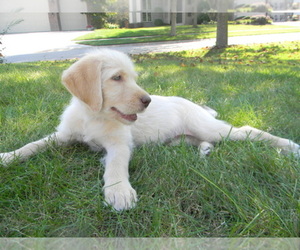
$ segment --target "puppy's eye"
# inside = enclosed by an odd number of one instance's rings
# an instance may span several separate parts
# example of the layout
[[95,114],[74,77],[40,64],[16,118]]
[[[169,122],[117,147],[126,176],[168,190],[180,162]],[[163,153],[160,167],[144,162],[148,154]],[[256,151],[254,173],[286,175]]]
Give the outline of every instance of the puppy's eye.
[[117,81],[121,81],[122,79],[121,75],[117,75],[115,76],[114,77],[113,75],[112,80]]

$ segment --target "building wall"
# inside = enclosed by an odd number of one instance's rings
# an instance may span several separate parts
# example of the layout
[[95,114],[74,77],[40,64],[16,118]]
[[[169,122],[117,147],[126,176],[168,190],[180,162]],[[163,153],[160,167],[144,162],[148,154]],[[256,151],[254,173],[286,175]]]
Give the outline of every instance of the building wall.
[[79,0],[59,0],[60,12],[65,13],[75,13],[86,12],[87,10],[87,6],[85,1]]
[[14,26],[12,26],[10,32],[27,32],[34,31],[42,31],[49,30],[50,27],[48,19],[48,1],[42,0],[33,0],[29,1],[23,0],[0,0],[0,7],[1,5],[0,14],[0,32],[5,29],[14,22],[18,21],[23,20],[22,22]]
[[32,13],[47,12],[48,12],[48,0],[0,0],[0,4],[1,8],[0,12],[6,13],[10,13],[11,12],[18,9],[22,9],[22,12]]
[[[164,23],[170,23],[170,0],[151,0],[152,8],[152,22],[143,22],[143,4],[144,0],[129,0],[130,5],[129,6],[130,15],[129,16],[129,21],[133,27],[140,26],[153,26],[155,19],[162,19]],[[193,24],[194,14],[197,4],[196,0],[178,0],[178,12],[181,13],[182,11],[182,24]],[[268,0],[268,3],[272,5],[275,10],[287,10],[290,6],[293,0]],[[234,5],[236,6],[244,4],[252,4],[255,2],[260,2],[264,3],[266,1],[241,0],[235,0]],[[284,13],[279,14],[275,14],[269,13],[276,18],[275,21],[286,21],[288,15]],[[248,15],[265,14],[263,13],[235,13],[235,17],[243,15],[247,16]],[[298,2],[299,0],[294,0],[294,2]]]
[[0,33],[6,30],[12,23],[22,21],[16,25],[12,26],[8,33],[32,32],[51,31],[56,31],[61,30],[65,31],[78,30],[82,30],[86,29],[87,23],[86,15],[81,13],[86,12],[86,3],[81,0],[57,0],[59,4],[55,4],[56,0],[0,0]]
[[[7,33],[13,33],[32,32],[50,31],[50,26],[49,22],[48,13],[39,13],[35,12],[37,13],[0,13],[0,34],[8,28],[10,28]],[[15,25],[10,25],[19,21],[20,21],[22,21],[21,22]]]
[[[160,19],[166,24],[170,24],[170,18],[171,0],[151,0],[151,10],[148,12],[151,12],[151,21],[145,22],[143,19],[143,13],[145,13],[145,6],[143,6],[144,0],[129,0],[129,21],[132,27],[141,27],[154,26],[155,19]],[[192,23],[193,18],[186,12],[194,10],[193,0],[187,1],[189,0],[177,0],[177,9],[178,13],[177,18],[178,24],[188,24]]]
[[65,13],[60,13],[61,26],[61,30],[66,31],[85,30],[87,26],[87,18],[85,14],[75,13],[67,13],[63,12]]
[[141,6],[141,1],[137,0],[139,1],[133,0],[129,0],[129,23],[133,24],[137,26],[142,23]]

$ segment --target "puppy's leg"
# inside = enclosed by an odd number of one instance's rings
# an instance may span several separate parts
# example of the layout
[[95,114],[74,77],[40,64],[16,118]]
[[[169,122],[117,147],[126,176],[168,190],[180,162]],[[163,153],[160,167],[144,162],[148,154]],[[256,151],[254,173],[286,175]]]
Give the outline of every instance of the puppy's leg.
[[202,141],[196,138],[197,137],[189,136],[185,136],[185,139],[186,143],[191,144],[189,145],[197,146],[199,150],[200,156],[203,157],[207,156],[211,153],[214,148],[214,145],[211,143],[206,141]]
[[300,157],[300,146],[292,141],[290,140],[278,137],[271,134],[255,128],[248,126],[244,126],[240,128],[232,128],[232,130],[228,137],[233,140],[244,140],[248,138],[255,141],[267,141],[273,146],[281,150],[282,153],[286,154],[291,153],[295,155],[296,157]]
[[300,157],[300,146],[292,141],[290,140],[278,137],[271,134],[255,128],[248,126],[237,128],[223,121],[217,119],[200,116],[196,114],[193,114],[193,117],[188,118],[187,129],[194,138],[195,136],[198,140],[213,143],[218,142],[222,140],[222,138],[227,138],[231,140],[242,140],[249,139],[255,141],[269,141],[271,145],[281,150],[281,152],[286,154],[291,153],[295,155],[296,157]]
[[184,136],[178,136],[166,142],[168,145],[175,146],[181,144],[179,143],[183,141],[186,143],[190,145],[198,147],[201,158],[202,157],[208,156],[210,154],[214,147],[214,145],[210,143],[205,141],[201,141],[195,137],[187,135],[182,135]]
[[46,147],[49,143],[53,142],[59,145],[61,145],[68,142],[67,138],[60,133],[56,132],[42,139],[29,143],[17,150],[5,153],[0,153],[0,164],[6,165],[13,161],[14,159],[18,159],[22,161],[26,160],[26,159],[35,154],[39,151],[41,151],[46,148]]
[[104,183],[105,181],[104,189],[104,193],[106,202],[114,207],[118,211],[134,207],[137,201],[137,196],[136,192],[132,187],[129,181],[128,165],[129,163],[131,151],[130,147],[126,145],[114,145],[106,148],[107,154],[105,158],[105,164]]

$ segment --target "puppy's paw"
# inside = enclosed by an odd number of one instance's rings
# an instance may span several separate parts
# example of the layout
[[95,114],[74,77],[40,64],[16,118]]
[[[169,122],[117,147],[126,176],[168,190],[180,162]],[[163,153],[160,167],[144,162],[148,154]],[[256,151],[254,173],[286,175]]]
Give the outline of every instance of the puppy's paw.
[[203,141],[205,142],[201,142],[199,146],[199,148],[200,156],[205,157],[203,156],[208,156],[210,154],[214,147],[211,143],[207,142]]
[[16,155],[14,153],[10,152],[8,153],[0,153],[0,165],[4,165],[5,166],[12,162],[16,157]]
[[105,200],[108,204],[112,205],[114,209],[118,211],[127,210],[132,208],[135,207],[137,200],[137,195],[135,190],[133,189],[128,181],[124,182],[121,182],[109,185],[105,185],[104,190]]
[[291,154],[296,158],[300,158],[300,145],[297,144],[291,141],[289,141],[288,145],[287,145],[283,147],[279,150],[280,152],[286,155]]
[[300,145],[297,144],[295,142],[292,150],[293,155],[297,158],[300,158]]

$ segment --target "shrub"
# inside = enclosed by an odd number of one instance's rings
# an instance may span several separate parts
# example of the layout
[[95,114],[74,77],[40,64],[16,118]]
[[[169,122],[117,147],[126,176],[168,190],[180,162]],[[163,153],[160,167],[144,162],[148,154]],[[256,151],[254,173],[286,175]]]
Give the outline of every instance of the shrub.
[[88,13],[86,14],[89,21],[89,25],[97,29],[99,29],[104,28],[107,22],[107,20],[109,16],[107,13]]
[[237,24],[249,24],[250,17],[248,16],[241,16],[237,17],[234,19],[236,25]]
[[104,26],[104,28],[109,29],[116,29],[120,28],[118,24],[110,23],[105,23]]
[[270,24],[272,23],[272,19],[270,17],[262,16],[255,16],[251,17],[251,24],[256,25],[263,25]]
[[246,17],[244,16],[240,16],[238,17],[237,17],[234,19],[235,21],[242,20]]
[[164,24],[163,20],[161,19],[155,19],[154,24],[156,26],[163,26]]
[[208,14],[206,13],[200,13],[202,14],[198,15],[197,19],[197,23],[200,24],[205,24],[210,22],[211,20]]

